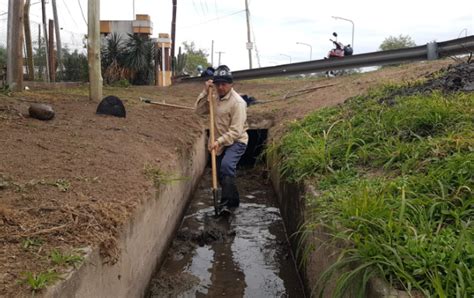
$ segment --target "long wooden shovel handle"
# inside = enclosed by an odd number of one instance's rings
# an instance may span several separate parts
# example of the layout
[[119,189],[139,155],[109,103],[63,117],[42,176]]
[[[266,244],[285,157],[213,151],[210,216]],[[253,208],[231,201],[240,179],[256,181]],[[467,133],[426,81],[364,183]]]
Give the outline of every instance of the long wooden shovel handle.
[[[210,118],[210,144],[214,144],[215,140],[214,121],[214,103],[212,91],[213,91],[212,87],[209,87],[208,90],[209,113],[210,115],[209,120]],[[211,156],[212,176],[212,186],[213,190],[217,190],[217,173],[216,154],[216,150],[212,148],[211,152]]]

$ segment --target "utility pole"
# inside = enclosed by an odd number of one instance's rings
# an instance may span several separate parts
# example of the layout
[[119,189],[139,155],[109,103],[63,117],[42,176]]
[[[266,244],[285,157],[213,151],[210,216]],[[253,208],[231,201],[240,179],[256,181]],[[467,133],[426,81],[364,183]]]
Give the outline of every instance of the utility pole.
[[211,49],[211,66],[214,67],[214,40],[212,40]]
[[176,22],[177,4],[177,0],[172,0],[173,10],[172,14],[171,39],[171,52],[172,70],[173,74],[175,70],[175,60],[176,62],[175,55],[175,48],[176,28]]
[[221,54],[224,54],[225,52],[220,51],[216,52],[218,53],[218,66],[222,65],[221,64]]
[[99,20],[100,12],[100,0],[89,0],[88,3],[88,57],[89,79],[89,93],[90,99],[97,102],[102,99],[102,84],[103,80],[101,74],[100,47],[100,18]]
[[57,55],[57,59],[58,65],[60,70],[62,70],[62,49],[60,33],[59,24],[59,20],[57,10],[56,0],[52,0],[53,13],[55,29],[56,41]]
[[48,46],[49,52],[48,52],[50,67],[49,66],[50,71],[50,80],[53,82],[57,81],[56,80],[56,64],[54,52],[54,21],[50,19],[49,22],[49,48]]
[[249,69],[252,69],[252,51],[253,45],[251,41],[250,26],[249,15],[248,0],[245,0],[246,13],[247,29],[247,36],[248,38],[247,47],[249,55]]
[[45,0],[41,0],[42,4],[42,17],[43,27],[43,31],[45,42],[45,50],[46,70],[45,82],[50,82],[50,74],[48,54],[49,53],[48,46],[49,48],[48,41],[47,27],[46,18],[46,13]]
[[26,54],[28,70],[28,79],[31,81],[35,80],[34,79],[34,69],[33,56],[32,43],[31,32],[29,16],[30,4],[31,0],[26,0],[24,7],[24,26],[25,38]]
[[23,1],[13,0],[9,0],[8,5],[7,43],[7,83],[11,91],[22,91],[23,73],[23,56],[22,52],[23,36]]
[[[39,55],[41,52],[41,43],[42,45],[41,38],[41,24],[38,24],[38,48],[37,50]],[[38,77],[42,79],[43,77],[43,68],[40,62],[38,65]]]

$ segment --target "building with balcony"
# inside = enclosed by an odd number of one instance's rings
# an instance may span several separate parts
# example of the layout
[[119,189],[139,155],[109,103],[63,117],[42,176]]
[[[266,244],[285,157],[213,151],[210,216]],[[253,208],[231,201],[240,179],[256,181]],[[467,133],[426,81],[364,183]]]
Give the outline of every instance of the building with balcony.
[[100,34],[104,37],[112,33],[117,33],[124,37],[128,34],[140,34],[149,36],[153,34],[153,24],[150,19],[150,15],[137,14],[135,20],[100,20]]

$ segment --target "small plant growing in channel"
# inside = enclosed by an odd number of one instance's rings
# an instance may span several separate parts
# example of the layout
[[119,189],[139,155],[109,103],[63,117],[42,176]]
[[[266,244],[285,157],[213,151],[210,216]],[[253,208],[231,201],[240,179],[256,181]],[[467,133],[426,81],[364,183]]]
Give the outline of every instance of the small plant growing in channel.
[[152,165],[147,163],[148,164],[145,164],[143,172],[146,177],[153,182],[153,185],[157,188],[158,188],[163,185],[166,184],[177,181],[189,179],[186,177],[173,177],[173,175],[164,172],[160,169]]
[[59,250],[55,249],[53,250],[52,250],[50,254],[50,258],[51,262],[55,265],[61,266],[66,265],[70,265],[75,267],[83,261],[85,259],[81,256],[76,254],[70,253],[61,253]]
[[50,270],[46,272],[35,273],[31,272],[27,272],[23,273],[23,279],[18,283],[27,285],[33,293],[34,293],[42,289],[60,279],[60,275],[56,272],[52,270]]

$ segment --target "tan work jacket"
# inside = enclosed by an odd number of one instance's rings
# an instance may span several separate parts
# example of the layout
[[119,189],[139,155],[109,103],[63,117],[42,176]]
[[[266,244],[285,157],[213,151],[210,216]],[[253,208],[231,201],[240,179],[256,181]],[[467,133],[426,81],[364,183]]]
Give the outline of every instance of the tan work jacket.
[[[229,146],[236,142],[240,142],[246,144],[248,143],[248,136],[247,132],[248,127],[246,113],[247,104],[233,88],[222,98],[217,98],[216,93],[214,93],[215,113],[215,136],[220,146],[217,156],[221,154],[225,146]],[[207,90],[203,90],[199,95],[195,105],[196,113],[202,115],[209,114],[209,104],[207,100]]]

